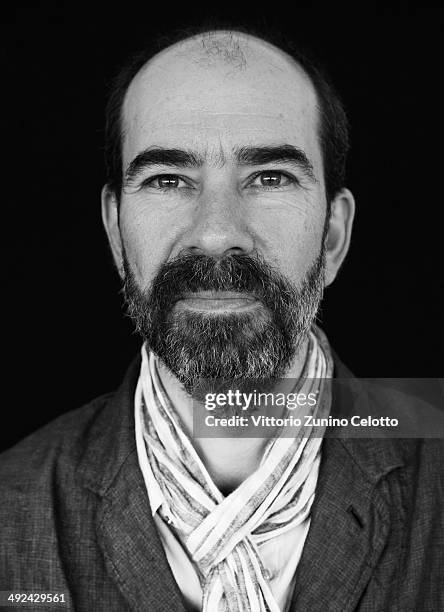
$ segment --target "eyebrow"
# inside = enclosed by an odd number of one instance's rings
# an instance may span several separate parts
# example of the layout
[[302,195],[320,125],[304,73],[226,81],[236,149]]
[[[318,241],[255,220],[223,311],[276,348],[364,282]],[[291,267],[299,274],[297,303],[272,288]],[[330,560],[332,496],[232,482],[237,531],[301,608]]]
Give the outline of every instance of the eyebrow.
[[195,167],[201,167],[205,161],[193,151],[171,148],[154,147],[146,149],[137,155],[130,163],[125,173],[125,177],[126,181],[130,181],[136,178],[141,171],[152,166],[164,166],[184,168]]
[[[313,166],[303,150],[293,145],[283,144],[274,146],[241,147],[234,150],[235,159],[239,165],[251,165],[255,166],[273,163],[291,163],[298,167],[311,181],[316,182]],[[150,147],[138,154],[130,163],[125,173],[125,181],[129,182],[135,179],[139,173],[148,168],[156,166],[164,166],[176,168],[199,168],[203,166],[206,159],[194,151],[172,148]]]
[[236,150],[236,158],[239,164],[246,165],[261,165],[273,163],[291,163],[298,167],[311,181],[316,182],[313,165],[303,150],[293,145],[285,144],[276,146],[244,147]]

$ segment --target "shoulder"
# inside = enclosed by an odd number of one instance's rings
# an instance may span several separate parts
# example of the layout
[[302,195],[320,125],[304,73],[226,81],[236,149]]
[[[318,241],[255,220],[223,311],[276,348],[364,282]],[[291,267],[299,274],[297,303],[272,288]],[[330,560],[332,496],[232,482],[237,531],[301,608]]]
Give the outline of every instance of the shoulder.
[[[443,485],[444,445],[444,412],[442,404],[442,390],[435,380],[381,379],[360,379],[354,376],[335,354],[335,378],[333,386],[333,397],[332,414],[350,424],[353,417],[355,426],[346,426],[345,430],[339,429],[339,442],[363,476],[375,484],[382,479],[400,480],[407,484],[411,494],[414,487],[421,491],[423,486],[441,489]],[[383,419],[392,419],[394,426],[385,426]],[[428,494],[422,501],[434,503]],[[435,507],[438,499],[442,500],[442,491],[440,497],[435,499]]]
[[[111,394],[107,394],[78,409],[66,413],[30,435],[8,450],[0,455],[0,542],[0,580],[5,588],[14,585],[39,583],[40,562],[38,556],[51,564],[53,573],[48,579],[61,578],[57,549],[57,525],[69,522],[68,514],[62,509],[69,508],[81,521],[82,510],[91,503],[91,496],[83,486],[79,474],[79,466],[91,443],[91,434],[100,416],[107,412]],[[79,527],[73,526],[70,533],[80,533]]]
[[49,560],[56,576],[62,580],[63,570],[58,541],[61,536],[69,550],[79,542],[93,541],[95,537],[92,527],[102,498],[112,485],[125,463],[134,469],[135,442],[134,427],[134,392],[139,367],[136,360],[130,367],[120,388],[115,392],[100,396],[81,408],[68,412],[43,427],[0,455],[0,574],[10,578],[9,584],[37,584],[36,574],[46,585],[46,578],[41,576],[41,559]]
[[109,467],[110,478],[134,446],[134,437],[133,398],[141,360],[137,357],[129,367],[121,385],[117,391],[102,395],[80,408],[67,412],[27,437],[10,449],[0,455],[0,489],[2,500],[9,492],[29,494],[30,489],[36,489],[37,483],[41,484],[50,480],[55,481],[67,488],[68,479],[77,476],[85,481],[101,481],[105,466]]
[[67,412],[36,431],[22,440],[11,448],[0,454],[0,483],[1,499],[8,499],[8,495],[27,494],[37,487],[54,469],[57,464],[62,464],[66,467],[70,466],[74,468],[85,449],[85,442],[88,437],[88,433],[106,408],[115,393],[108,393],[97,398],[80,408]]

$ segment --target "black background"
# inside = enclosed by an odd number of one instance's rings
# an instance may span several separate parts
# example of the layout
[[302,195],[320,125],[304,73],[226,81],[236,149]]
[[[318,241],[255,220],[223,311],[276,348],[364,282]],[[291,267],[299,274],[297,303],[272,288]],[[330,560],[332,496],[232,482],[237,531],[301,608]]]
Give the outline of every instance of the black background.
[[113,13],[93,5],[81,12],[56,5],[34,6],[2,19],[2,156],[3,303],[3,377],[0,450],[56,416],[116,387],[139,344],[122,312],[119,283],[111,261],[100,217],[100,190],[103,183],[103,113],[108,81],[124,58],[156,32],[199,23],[211,16],[243,25],[269,23],[311,47],[328,70],[343,97],[353,128],[348,184],[358,201],[351,251],[340,275],[325,297],[321,321],[334,348],[356,375],[386,377],[442,377],[442,268],[442,141],[437,132],[442,120],[442,56],[439,41],[442,18],[437,12],[393,3],[380,8],[362,3],[351,10],[343,4],[326,10],[325,3],[313,3],[308,7],[293,1],[291,10],[284,5],[264,11],[260,5],[244,7],[182,5],[182,9],[124,2]]

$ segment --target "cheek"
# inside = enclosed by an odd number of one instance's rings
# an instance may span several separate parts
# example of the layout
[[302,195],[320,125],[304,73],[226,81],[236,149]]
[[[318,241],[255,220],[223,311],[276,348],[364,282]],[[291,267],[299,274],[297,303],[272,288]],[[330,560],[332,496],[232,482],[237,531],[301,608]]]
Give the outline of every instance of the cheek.
[[275,210],[269,215],[264,211],[260,218],[256,219],[255,231],[257,238],[257,242],[265,258],[275,265],[286,277],[297,284],[302,280],[320,253],[325,219],[325,214],[321,209],[318,215],[309,214],[301,206],[300,210],[282,208],[279,212]]
[[158,214],[150,214],[146,211],[129,215],[122,210],[120,218],[120,227],[123,245],[131,268],[139,285],[144,288],[148,286],[158,271],[163,262],[167,260],[169,256],[173,239],[171,226]]

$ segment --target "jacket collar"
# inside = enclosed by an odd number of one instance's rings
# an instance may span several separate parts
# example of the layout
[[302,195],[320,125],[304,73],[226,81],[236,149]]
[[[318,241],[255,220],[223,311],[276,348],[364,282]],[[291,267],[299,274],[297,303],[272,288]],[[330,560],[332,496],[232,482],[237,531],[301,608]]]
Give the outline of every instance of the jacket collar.
[[140,357],[138,356],[130,365],[119,389],[114,393],[95,401],[103,400],[101,409],[97,411],[94,420],[91,424],[82,443],[84,452],[78,464],[77,475],[89,489],[101,496],[106,496],[110,491],[110,487],[118,481],[118,475],[123,466],[130,461],[136,449],[133,407],[135,389],[140,369]]

